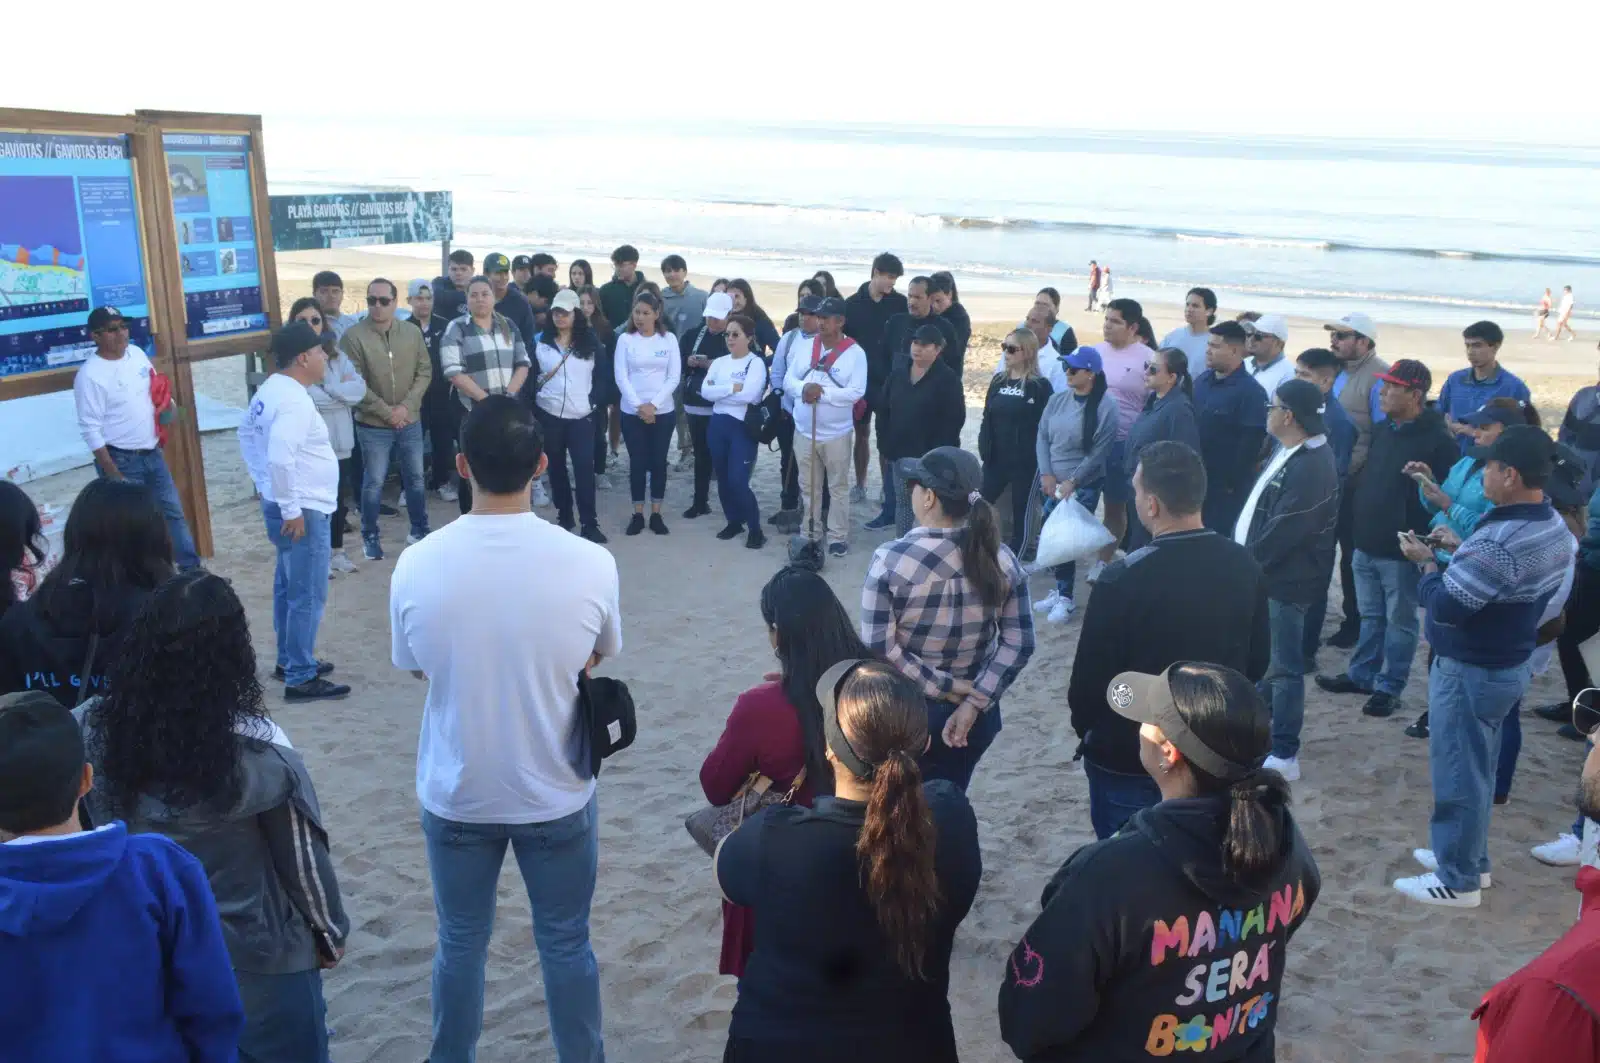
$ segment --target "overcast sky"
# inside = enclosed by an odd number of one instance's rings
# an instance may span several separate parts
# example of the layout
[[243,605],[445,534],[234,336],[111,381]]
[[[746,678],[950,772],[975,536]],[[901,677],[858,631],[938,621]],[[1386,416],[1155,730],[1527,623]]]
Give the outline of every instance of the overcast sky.
[[[1600,38],[1600,2],[1495,6],[1426,0],[1350,0],[1316,3],[1253,0],[951,1],[911,4],[833,0],[702,5],[603,0],[593,3],[361,3],[345,0],[210,4],[90,0],[69,4],[16,0],[7,12],[7,36],[21,47],[3,102],[12,106],[119,113],[141,108],[260,113],[270,118],[469,115],[611,119],[652,114],[685,131],[723,115],[745,122],[864,122],[1247,133],[1600,141],[1600,109],[1591,71]],[[62,24],[68,8],[73,25],[101,27],[86,37]],[[1475,21],[1472,8],[1494,12]]]

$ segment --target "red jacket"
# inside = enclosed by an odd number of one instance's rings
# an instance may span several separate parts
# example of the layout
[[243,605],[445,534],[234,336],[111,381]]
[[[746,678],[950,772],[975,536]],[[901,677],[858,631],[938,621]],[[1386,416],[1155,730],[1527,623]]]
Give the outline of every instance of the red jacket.
[[1578,922],[1542,954],[1490,990],[1472,1016],[1480,1021],[1475,1063],[1523,1063],[1542,1060],[1551,1063],[1600,1063],[1600,869],[1585,867],[1578,870],[1577,887],[1584,897]]

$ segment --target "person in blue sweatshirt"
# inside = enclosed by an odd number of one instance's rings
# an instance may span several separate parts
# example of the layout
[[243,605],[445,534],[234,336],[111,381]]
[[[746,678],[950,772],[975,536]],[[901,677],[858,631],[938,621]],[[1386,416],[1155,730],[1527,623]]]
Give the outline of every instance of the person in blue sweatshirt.
[[111,1063],[235,1063],[244,1014],[212,893],[200,862],[160,834],[131,835],[119,821],[93,828],[81,818],[79,802],[93,784],[82,735],[69,709],[41,690],[0,696],[0,1032],[0,1062],[87,1061]]
[[1529,388],[1523,381],[1498,363],[1498,355],[1504,340],[1503,330],[1493,322],[1485,320],[1467,326],[1462,332],[1468,367],[1451,372],[1439,393],[1437,406],[1446,419],[1463,455],[1476,445],[1467,417],[1494,399],[1509,398],[1526,405],[1532,402]]

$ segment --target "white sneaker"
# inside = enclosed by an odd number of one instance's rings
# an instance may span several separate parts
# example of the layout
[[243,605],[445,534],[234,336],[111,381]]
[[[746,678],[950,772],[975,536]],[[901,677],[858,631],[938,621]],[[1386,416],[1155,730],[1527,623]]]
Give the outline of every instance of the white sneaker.
[[1531,849],[1532,856],[1538,861],[1549,866],[1560,867],[1575,866],[1580,863],[1580,838],[1570,833],[1563,833],[1553,841],[1536,846]]
[[1033,609],[1037,612],[1049,612],[1060,599],[1060,592],[1056,589],[1052,588],[1049,594],[1043,598],[1033,603]]
[[[1436,856],[1431,849],[1413,849],[1412,854],[1417,863],[1427,871],[1436,872],[1438,868],[1438,862]],[[1485,890],[1492,887],[1491,873],[1480,873],[1480,888]]]
[[345,551],[341,549],[332,553],[330,559],[330,573],[354,573],[358,571],[358,566],[349,559]]
[[1417,901],[1438,906],[1461,908],[1477,908],[1481,902],[1481,890],[1455,891],[1443,885],[1434,873],[1414,877],[1397,879],[1393,884],[1393,888]]
[[459,493],[456,487],[450,484],[445,484],[437,489],[436,493],[441,500],[453,503],[459,501]]
[[1096,582],[1106,568],[1106,561],[1097,560],[1089,570],[1086,577],[1087,582],[1092,584]]
[[866,500],[866,492],[864,486],[859,485],[852,487],[849,498],[852,504],[865,504]]
[[1075,603],[1072,598],[1060,597],[1051,608],[1047,617],[1047,622],[1054,624],[1064,624],[1069,621],[1075,610]]
[[613,489],[613,483],[608,475],[603,473],[596,476],[595,486],[597,490],[604,490],[608,491]]
[[542,480],[535,480],[532,491],[532,503],[534,507],[548,507],[552,504],[549,493]]
[[415,535],[414,533],[408,533],[406,540],[406,546],[414,545],[422,540],[423,537]]
[[1301,774],[1297,757],[1287,758],[1279,758],[1270,754],[1263,763],[1264,768],[1276,771],[1290,782],[1299,781]]

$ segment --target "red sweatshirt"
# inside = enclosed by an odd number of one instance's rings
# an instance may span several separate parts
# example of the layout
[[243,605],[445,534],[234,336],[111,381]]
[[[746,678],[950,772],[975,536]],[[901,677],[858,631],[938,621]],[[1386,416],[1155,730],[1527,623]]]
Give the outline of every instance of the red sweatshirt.
[[1489,991],[1473,1015],[1480,1023],[1475,1063],[1523,1063],[1540,1060],[1564,1063],[1600,1063],[1600,869],[1585,867],[1578,870],[1577,887],[1584,897],[1579,921],[1543,953]]

